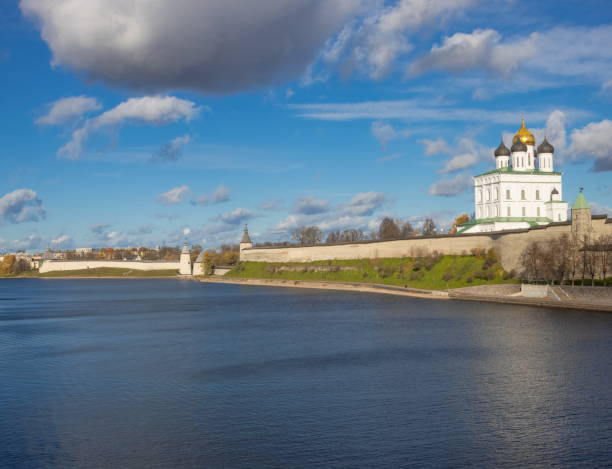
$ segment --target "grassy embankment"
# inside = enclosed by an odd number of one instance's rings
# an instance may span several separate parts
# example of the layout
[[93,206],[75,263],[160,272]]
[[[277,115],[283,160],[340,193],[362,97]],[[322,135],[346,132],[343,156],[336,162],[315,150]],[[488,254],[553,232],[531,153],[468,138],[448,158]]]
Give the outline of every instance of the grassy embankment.
[[321,261],[306,263],[286,263],[242,262],[225,275],[226,277],[241,278],[258,278],[315,281],[374,283],[435,290],[487,284],[512,283],[518,282],[505,273],[494,257],[485,255],[479,256],[468,255],[460,256],[443,256],[420,258],[395,258]]
[[94,278],[113,277],[142,278],[176,276],[178,271],[172,269],[168,270],[153,270],[149,271],[120,268],[102,267],[100,268],[85,269],[79,270],[55,271],[41,274],[36,271],[26,271],[19,274],[6,276],[3,278],[48,278],[71,277],[90,277]]

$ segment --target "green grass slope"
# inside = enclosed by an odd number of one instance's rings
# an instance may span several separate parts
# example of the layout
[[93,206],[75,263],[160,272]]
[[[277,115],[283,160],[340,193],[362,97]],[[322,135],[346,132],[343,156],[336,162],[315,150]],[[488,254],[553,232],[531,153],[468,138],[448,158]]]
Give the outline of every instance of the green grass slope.
[[514,282],[495,260],[485,255],[479,256],[453,256],[448,255],[428,258],[396,258],[322,261],[306,263],[286,263],[242,262],[225,275],[229,277],[238,278],[260,278],[293,280],[374,283],[428,289],[444,289],[478,285]]

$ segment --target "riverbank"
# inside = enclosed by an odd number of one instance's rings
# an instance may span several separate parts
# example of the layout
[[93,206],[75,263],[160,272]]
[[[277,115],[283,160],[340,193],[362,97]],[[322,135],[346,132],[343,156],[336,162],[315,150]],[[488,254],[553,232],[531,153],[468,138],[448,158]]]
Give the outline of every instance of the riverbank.
[[[441,300],[475,301],[570,309],[612,312],[612,304],[607,304],[598,300],[597,293],[591,292],[578,298],[566,298],[559,300],[548,298],[532,298],[516,296],[516,293],[520,291],[520,285],[512,284],[479,286],[478,289],[472,287],[447,290],[428,290],[367,283],[349,282],[329,282],[313,281],[266,279],[213,277],[202,277],[197,280],[206,283],[220,283],[241,285],[315,289],[361,292],[384,294]],[[576,288],[592,288],[590,287],[572,287]]]

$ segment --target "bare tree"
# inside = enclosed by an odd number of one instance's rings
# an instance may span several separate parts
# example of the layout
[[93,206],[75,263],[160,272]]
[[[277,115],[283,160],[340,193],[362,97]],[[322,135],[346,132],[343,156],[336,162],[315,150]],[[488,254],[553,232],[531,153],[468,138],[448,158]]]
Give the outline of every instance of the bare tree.
[[423,236],[429,236],[435,234],[436,228],[434,221],[430,218],[427,218],[424,223],[423,226]]
[[402,224],[401,229],[401,237],[402,239],[406,239],[411,237],[415,237],[416,233],[413,227],[409,221],[406,221]]
[[318,227],[314,226],[308,227],[302,227],[298,228],[291,233],[292,239],[296,240],[302,245],[311,245],[320,244],[322,237],[322,232]]
[[538,281],[541,277],[541,265],[543,254],[542,250],[538,242],[533,241],[524,249],[520,257],[520,261],[523,268],[523,275],[527,281]]
[[344,242],[352,242],[364,240],[365,238],[363,231],[356,229],[345,229],[340,235],[340,240]]

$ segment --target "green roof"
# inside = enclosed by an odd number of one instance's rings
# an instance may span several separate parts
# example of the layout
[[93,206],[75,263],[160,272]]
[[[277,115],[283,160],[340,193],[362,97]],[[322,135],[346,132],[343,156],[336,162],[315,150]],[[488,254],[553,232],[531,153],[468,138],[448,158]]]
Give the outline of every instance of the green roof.
[[573,210],[582,209],[590,209],[590,206],[587,201],[584,195],[581,191],[578,195],[572,207]]
[[492,217],[490,218],[486,218],[471,220],[463,224],[458,226],[458,230],[457,234],[461,234],[461,233],[475,225],[496,222],[525,222],[532,226],[537,226],[541,223],[550,223],[554,221],[546,217]]
[[502,167],[504,168],[494,169],[474,177],[491,174],[497,173],[504,174],[527,174],[548,175],[561,175],[561,172],[545,171],[536,170],[520,171],[513,170],[511,167]]

